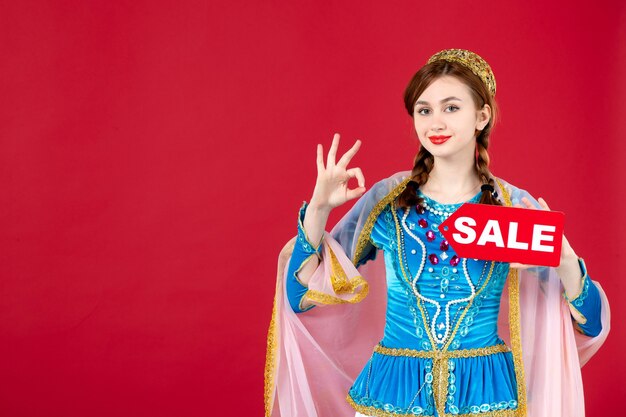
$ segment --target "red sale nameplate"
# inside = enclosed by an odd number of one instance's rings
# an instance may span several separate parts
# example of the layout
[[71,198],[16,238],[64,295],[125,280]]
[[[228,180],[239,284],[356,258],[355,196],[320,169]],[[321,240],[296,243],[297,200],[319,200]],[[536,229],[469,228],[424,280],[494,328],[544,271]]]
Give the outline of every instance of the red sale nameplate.
[[560,259],[564,220],[564,214],[560,212],[488,205],[465,203],[438,227],[440,231],[460,257],[507,262],[514,262],[531,265],[558,266]]

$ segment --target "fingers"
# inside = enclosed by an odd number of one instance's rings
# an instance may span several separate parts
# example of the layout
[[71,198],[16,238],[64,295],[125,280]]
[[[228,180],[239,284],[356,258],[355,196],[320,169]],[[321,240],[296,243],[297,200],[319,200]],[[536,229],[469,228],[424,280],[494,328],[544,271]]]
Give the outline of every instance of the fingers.
[[534,265],[518,263],[513,262],[509,264],[510,268],[522,269],[537,268],[538,266],[539,265]]
[[541,205],[544,210],[550,210],[549,206],[547,204],[544,199],[540,197],[538,200],[539,204]]
[[359,187],[365,187],[365,181],[364,176],[361,169],[357,167],[351,169],[348,169],[346,172],[350,178],[356,178],[358,183]]
[[364,176],[361,169],[356,167],[346,171],[346,172],[350,178],[356,178],[358,183],[359,187],[351,190],[349,189],[346,190],[346,195],[348,199],[358,198],[364,194],[366,190],[365,185],[365,181]]
[[323,148],[322,144],[318,144],[317,147],[317,159],[316,161],[318,173],[319,173],[325,170],[323,159]]
[[527,209],[536,209],[536,208],[532,203],[527,197],[524,197],[520,200],[523,202]]
[[360,197],[365,193],[366,189],[365,187],[360,187],[350,190],[349,188],[346,192],[346,197],[347,195],[348,200]]
[[336,132],[333,137],[333,139],[330,150],[329,151],[327,161],[327,168],[330,168],[336,165],[335,164],[336,155],[338,147],[340,135]]
[[[528,208],[533,209],[537,209],[527,197],[522,197],[522,201],[526,206]],[[540,204],[541,209],[550,211],[550,209],[544,199],[540,197],[538,200],[539,206]]]
[[337,166],[341,166],[345,168],[359,149],[361,144],[361,140],[356,140],[355,144],[345,153],[337,163]]

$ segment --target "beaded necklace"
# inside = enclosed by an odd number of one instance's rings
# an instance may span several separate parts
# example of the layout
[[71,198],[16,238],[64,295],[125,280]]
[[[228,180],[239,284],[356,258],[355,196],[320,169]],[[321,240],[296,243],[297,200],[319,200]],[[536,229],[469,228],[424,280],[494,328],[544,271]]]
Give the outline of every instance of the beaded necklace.
[[448,218],[453,212],[451,211],[439,210],[431,206],[425,201],[421,204],[425,209],[436,215],[440,217],[444,220]]

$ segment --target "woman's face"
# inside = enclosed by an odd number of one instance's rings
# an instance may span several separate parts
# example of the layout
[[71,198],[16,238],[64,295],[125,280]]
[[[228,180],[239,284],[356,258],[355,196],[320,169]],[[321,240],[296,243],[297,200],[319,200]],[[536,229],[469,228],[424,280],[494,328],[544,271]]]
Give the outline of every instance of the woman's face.
[[492,111],[487,104],[480,110],[476,110],[476,104],[471,96],[469,87],[457,78],[452,76],[442,76],[430,84],[416,101],[413,116],[415,128],[421,144],[436,158],[445,159],[474,158],[476,138],[476,129],[481,130],[487,125]]

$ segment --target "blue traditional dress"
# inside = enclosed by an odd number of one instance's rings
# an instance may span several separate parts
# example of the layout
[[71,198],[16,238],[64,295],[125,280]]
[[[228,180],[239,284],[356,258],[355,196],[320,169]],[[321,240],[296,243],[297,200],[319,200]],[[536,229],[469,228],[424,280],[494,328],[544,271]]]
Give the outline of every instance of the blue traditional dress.
[[[376,220],[369,239],[372,249],[359,260],[357,266],[376,258],[379,250],[383,250],[386,270],[387,298],[386,322],[383,336],[347,394],[347,399],[354,409],[362,414],[380,416],[417,415],[440,416],[442,409],[435,404],[444,404],[444,414],[507,415],[518,408],[517,385],[513,356],[509,348],[499,336],[497,327],[501,296],[509,270],[509,263],[460,258],[438,230],[439,223],[463,204],[440,204],[418,191],[425,204],[410,209],[396,208],[392,203],[385,206]],[[299,213],[297,238],[288,268],[286,286],[289,303],[296,313],[304,313],[315,306],[303,310],[301,302],[308,289],[298,279],[298,272],[311,257],[319,256],[320,246],[309,241],[302,224],[307,206],[305,201]],[[583,316],[582,323],[575,322],[576,329],[583,334],[595,337],[602,329],[600,318],[601,302],[598,290],[587,274],[584,263],[581,258],[582,291],[569,301]],[[439,390],[432,381],[442,377],[447,379],[447,390]],[[445,348],[449,353],[443,360],[433,352]],[[466,202],[478,203],[480,193]]]

